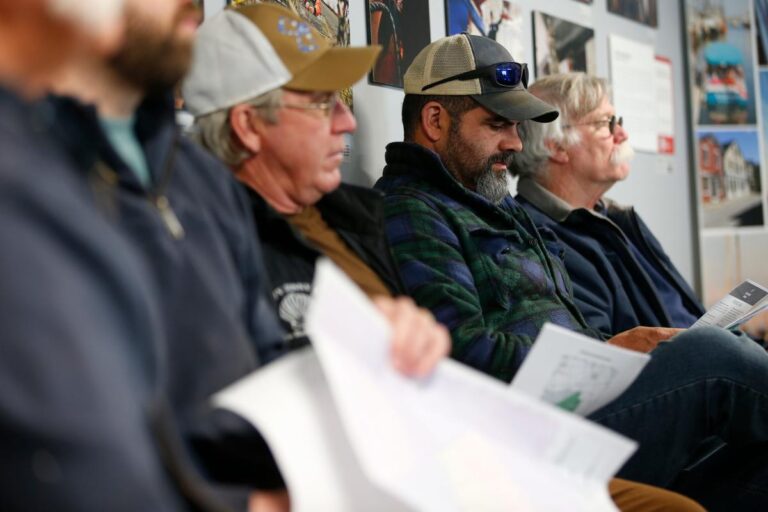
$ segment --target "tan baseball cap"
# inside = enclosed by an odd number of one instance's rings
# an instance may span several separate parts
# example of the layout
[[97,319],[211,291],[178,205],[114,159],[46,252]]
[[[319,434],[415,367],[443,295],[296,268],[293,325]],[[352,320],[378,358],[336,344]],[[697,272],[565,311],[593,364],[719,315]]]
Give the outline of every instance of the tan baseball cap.
[[557,109],[527,91],[527,68],[525,64],[516,62],[503,46],[489,38],[463,33],[442,38],[425,47],[414,59],[404,76],[404,89],[406,94],[427,95],[469,95],[487,109],[507,119],[514,121],[532,120],[539,122],[552,122],[560,115]]
[[304,91],[334,91],[350,87],[365,75],[372,67],[381,49],[379,46],[353,47],[335,47],[309,23],[283,7],[272,4],[258,4],[238,7],[231,9],[246,17],[261,30],[293,77],[284,87]]

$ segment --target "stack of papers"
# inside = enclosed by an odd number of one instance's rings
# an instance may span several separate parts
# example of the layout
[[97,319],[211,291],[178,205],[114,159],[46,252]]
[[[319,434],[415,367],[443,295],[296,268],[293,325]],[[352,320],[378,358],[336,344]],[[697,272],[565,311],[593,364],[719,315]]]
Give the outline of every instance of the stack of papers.
[[427,380],[412,380],[394,371],[389,358],[389,326],[358,288],[327,260],[318,264],[312,302],[306,324],[314,347],[289,355],[218,394],[214,402],[243,416],[256,426],[272,448],[290,492],[293,510],[486,511],[500,510],[549,511],[561,510],[598,512],[616,510],[607,493],[607,481],[635,450],[635,443],[601,427],[526,396],[489,377],[450,360],[443,361]]

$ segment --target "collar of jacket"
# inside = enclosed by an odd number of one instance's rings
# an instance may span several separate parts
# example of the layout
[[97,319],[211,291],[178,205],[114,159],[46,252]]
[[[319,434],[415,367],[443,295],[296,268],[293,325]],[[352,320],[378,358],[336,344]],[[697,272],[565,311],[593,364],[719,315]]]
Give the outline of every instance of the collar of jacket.
[[[383,193],[378,191],[358,186],[342,183],[339,188],[323,197],[316,205],[326,223],[334,229],[342,229],[364,235],[378,235],[382,234],[383,204]],[[259,194],[249,187],[243,185],[247,190],[251,199],[254,211],[260,220],[272,222],[282,222],[290,226],[282,214],[273,209]]]
[[[97,110],[93,105],[87,105],[72,97],[50,96],[47,101],[55,113],[51,119],[56,136],[62,142],[84,172],[91,170],[98,161],[102,161],[117,173],[121,187],[144,189],[136,177],[114,150],[100,127]],[[157,175],[164,172],[163,168],[173,147],[173,141],[177,133],[172,92],[146,97],[136,110],[136,132],[140,143],[144,149],[153,179],[156,185],[167,177]]]
[[455,179],[445,166],[437,153],[419,144],[407,142],[395,142],[387,145],[385,154],[386,164],[383,173],[383,178],[393,178],[420,179],[434,186],[439,190],[455,199],[471,209],[477,209],[506,217],[516,211],[517,203],[509,194],[499,205],[494,205],[481,195],[466,188]]
[[595,210],[584,208],[575,208],[530,178],[522,178],[518,181],[517,188],[518,195],[557,222],[561,223],[573,216],[588,215],[602,222],[608,222],[618,228],[610,217],[613,215],[626,215],[632,211],[632,207],[624,207],[608,198],[601,198],[598,202]]
[[598,226],[607,226],[615,231],[623,240],[628,240],[627,233],[615,222],[617,217],[628,222],[634,211],[631,207],[625,207],[608,198],[599,199],[597,208],[600,212],[584,208],[575,208],[530,178],[520,178],[517,184],[517,193],[521,198],[534,206],[548,217],[561,224],[572,223],[578,225],[585,221],[591,224],[599,222]]
[[[338,189],[326,195],[316,205],[325,221],[344,241],[384,282],[393,294],[403,294],[403,289],[398,272],[389,252],[384,226],[383,203],[383,195],[380,191],[342,183]],[[250,198],[260,238],[278,243],[296,243],[318,255],[321,254],[304,237],[299,231],[252,189],[246,187]]]

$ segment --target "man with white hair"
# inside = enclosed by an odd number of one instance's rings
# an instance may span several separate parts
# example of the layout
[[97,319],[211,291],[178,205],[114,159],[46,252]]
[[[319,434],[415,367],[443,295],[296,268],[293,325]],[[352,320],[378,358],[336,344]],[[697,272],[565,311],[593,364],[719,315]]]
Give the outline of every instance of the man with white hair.
[[524,123],[521,129],[525,144],[510,166],[511,173],[520,176],[517,198],[539,227],[553,231],[557,236],[567,270],[573,282],[575,299],[588,324],[608,337],[640,325],[684,328],[690,326],[704,311],[696,296],[664,251],[659,242],[633,208],[621,206],[603,196],[613,185],[627,177],[633,152],[628,140],[628,135],[610,100],[610,88],[605,80],[581,72],[546,76],[529,87],[531,93],[558,108],[561,114],[558,120],[550,124]]

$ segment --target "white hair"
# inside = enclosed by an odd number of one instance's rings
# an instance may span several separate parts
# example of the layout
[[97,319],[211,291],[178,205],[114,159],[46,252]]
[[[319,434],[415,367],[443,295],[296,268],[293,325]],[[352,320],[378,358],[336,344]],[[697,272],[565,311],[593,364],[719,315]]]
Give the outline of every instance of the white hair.
[[[196,118],[192,134],[193,139],[212,153],[230,167],[235,167],[251,156],[250,152],[241,146],[235,139],[235,135],[232,130],[229,119],[231,108],[224,108]],[[254,108],[260,117],[268,123],[273,124],[277,123],[277,112],[282,100],[282,89],[278,88],[269,91],[247,101],[241,102]]]
[[540,79],[529,87],[530,92],[559,110],[560,114],[556,120],[550,123],[540,123],[532,121],[522,122],[520,128],[520,135],[523,142],[523,150],[515,155],[509,171],[515,176],[535,178],[547,173],[549,159],[551,152],[546,143],[548,141],[564,146],[570,146],[580,143],[580,136],[578,131],[563,128],[576,122],[599,107],[604,98],[610,98],[610,87],[606,80],[579,72],[548,75]]

